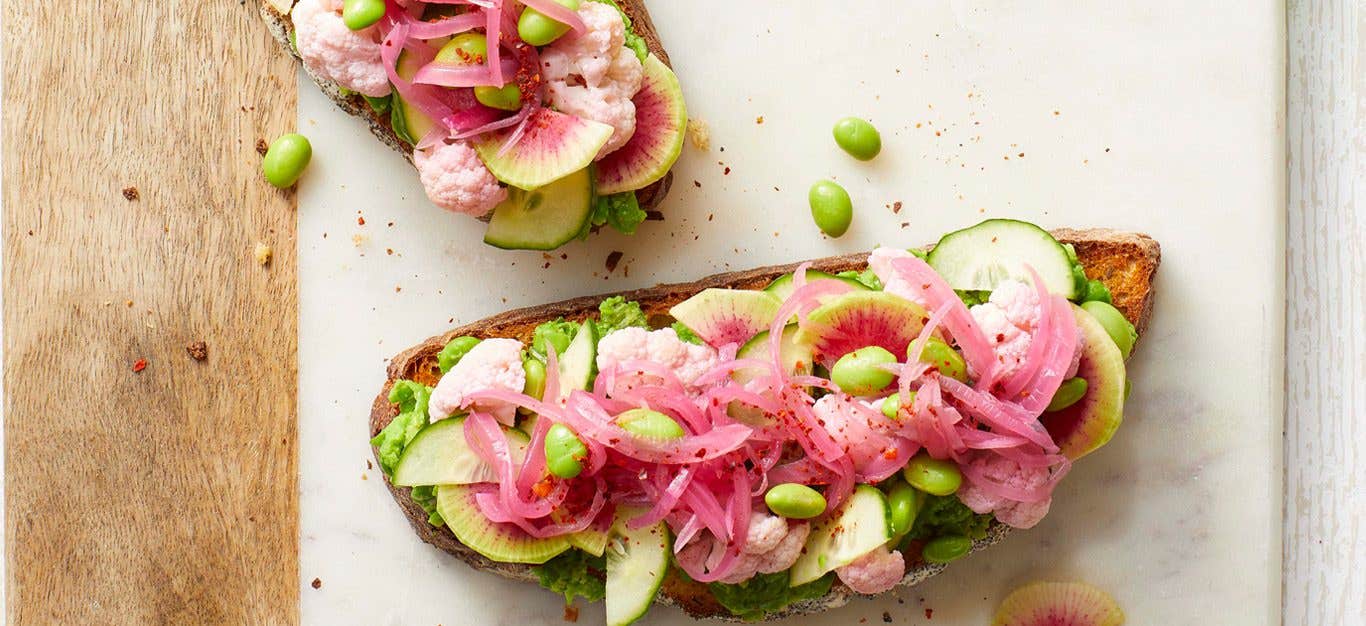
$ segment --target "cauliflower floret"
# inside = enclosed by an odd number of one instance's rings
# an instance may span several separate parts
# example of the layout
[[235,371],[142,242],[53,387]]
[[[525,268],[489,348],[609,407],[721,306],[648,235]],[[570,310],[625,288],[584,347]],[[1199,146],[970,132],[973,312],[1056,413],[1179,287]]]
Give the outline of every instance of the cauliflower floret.
[[432,202],[445,209],[474,216],[481,216],[487,213],[508,196],[507,189],[499,185],[498,181],[478,156],[475,150],[465,141],[456,141],[451,143],[439,142],[435,145],[414,152],[414,162],[427,195]]
[[859,400],[852,400],[841,394],[829,394],[817,400],[812,407],[819,421],[835,442],[848,452],[856,470],[860,470],[889,451],[891,442],[884,432],[892,425],[876,407],[876,403]]
[[[447,418],[458,410],[468,409],[466,397],[476,392],[492,389],[505,389],[519,393],[525,388],[526,376],[522,361],[523,345],[519,341],[503,338],[490,338],[482,341],[467,353],[451,370],[441,377],[429,400],[429,415],[432,422]],[[473,408],[492,414],[499,422],[509,426],[514,425],[516,406],[509,403],[497,401],[476,402]]]
[[[990,296],[988,302],[971,307],[970,312],[985,335],[1001,367],[996,374],[999,379],[1008,378],[1020,369],[1031,345],[1033,336],[1038,330],[1041,312],[1037,291],[1031,286],[1019,281],[1005,280],[999,284]],[[1085,340],[1078,326],[1076,333],[1078,337],[1067,376],[1071,377],[1076,374],[1085,344]],[[975,378],[976,372],[970,372]]]
[[540,53],[549,102],[559,110],[583,118],[612,126],[615,131],[595,157],[599,159],[624,145],[635,132],[636,110],[632,99],[640,88],[643,76],[642,64],[631,49],[625,47],[625,27],[620,15],[615,8],[599,2],[584,2],[578,12],[587,27],[582,35],[569,34],[555,41]]
[[344,23],[341,14],[342,0],[299,0],[290,13],[295,29],[297,50],[304,63],[312,73],[337,83],[346,88],[367,96],[378,97],[388,95],[392,90],[381,58],[381,48],[378,29],[374,26],[358,31],[352,31]]
[[[608,369],[623,361],[638,360],[659,364],[670,369],[685,386],[695,390],[694,383],[698,378],[716,366],[718,357],[716,351],[709,346],[689,343],[679,339],[672,327],[652,331],[639,327],[631,327],[612,331],[599,341],[596,362],[600,371]],[[618,379],[620,384],[630,385],[632,381],[624,376]],[[640,378],[647,380],[654,377],[646,375]]]
[[870,268],[882,283],[885,291],[914,302],[922,306],[926,306],[923,290],[900,277],[893,267],[893,262],[898,259],[914,257],[908,252],[901,249],[885,247],[878,247],[870,254],[868,262]]
[[905,573],[905,561],[899,551],[888,551],[884,547],[872,551],[849,564],[835,570],[840,580],[852,590],[859,594],[874,595],[890,590],[901,580]]
[[739,561],[733,570],[719,582],[736,584],[749,579],[759,573],[772,573],[789,569],[799,557],[810,531],[809,524],[802,522],[792,522],[777,516],[754,512],[748,529],[747,542]]
[[[998,520],[1007,525],[1017,528],[1030,528],[1037,524],[1047,513],[1051,504],[1051,498],[1032,503],[1016,501],[990,493],[976,485],[970,480],[966,480],[957,494],[964,505],[979,514],[993,513]],[[972,457],[967,463],[978,468],[985,478],[996,483],[1019,489],[1038,489],[1048,482],[1050,475],[1048,468],[1034,468],[1022,467],[1019,463],[995,453],[982,453]]]

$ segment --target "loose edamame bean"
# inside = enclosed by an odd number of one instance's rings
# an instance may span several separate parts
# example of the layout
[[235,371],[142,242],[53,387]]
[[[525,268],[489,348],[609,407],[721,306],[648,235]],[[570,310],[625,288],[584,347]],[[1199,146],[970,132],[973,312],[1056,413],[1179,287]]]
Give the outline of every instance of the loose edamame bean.
[[675,439],[684,437],[686,433],[674,419],[660,412],[642,408],[627,410],[616,417],[616,422],[620,427],[637,436],[656,439]]
[[[527,7],[522,13],[518,21],[518,35],[525,42],[533,46],[544,46],[554,41],[565,34],[569,29],[568,25],[551,18],[531,7]],[[577,11],[580,5],[579,0],[554,0],[559,4],[573,11]]]
[[837,122],[833,130],[833,135],[836,142],[842,149],[855,158],[862,161],[868,161],[874,158],[881,152],[881,141],[880,134],[872,124],[860,118],[854,117],[847,117]]
[[1088,281],[1086,290],[1083,301],[1098,301],[1107,303],[1112,303],[1112,294],[1106,285],[1101,281],[1092,279]]
[[1080,306],[1095,318],[1105,329],[1107,333],[1119,348],[1124,359],[1128,359],[1138,335],[1135,328],[1113,305],[1098,301],[1087,301]]
[[791,519],[807,519],[815,517],[823,513],[826,507],[827,503],[822,494],[808,486],[796,483],[783,483],[769,489],[764,498],[770,511],[779,516]]
[[555,423],[548,429],[544,442],[544,446],[547,468],[554,475],[561,478],[574,478],[582,472],[582,461],[588,457],[587,448],[572,430],[563,424]]
[[504,110],[515,111],[521,108],[521,91],[517,84],[509,83],[500,88],[489,86],[474,86],[474,93],[476,100],[488,107]]
[[903,470],[903,475],[906,481],[915,488],[930,494],[940,496],[945,496],[955,493],[961,485],[963,476],[957,465],[950,461],[935,459],[923,452],[913,457]]
[[294,185],[307,167],[311,159],[312,149],[309,140],[301,134],[291,133],[280,136],[270,145],[262,162],[262,170],[267,182],[278,188],[287,188]]
[[546,381],[546,367],[540,360],[533,358],[524,358],[523,363],[526,378],[523,393],[535,399],[542,399],[544,393]]
[[[966,363],[962,356],[945,342],[932,336],[927,341],[919,357],[919,361],[936,367],[941,374],[964,383],[968,380]],[[910,350],[914,348],[914,342],[908,349],[908,358]]]
[[813,219],[820,230],[831,237],[839,237],[846,233],[852,221],[852,202],[845,189],[833,181],[821,180],[812,185],[809,191],[808,198]]
[[1088,383],[1085,378],[1075,377],[1070,379],[1063,381],[1045,410],[1050,411],[1060,411],[1073,405],[1084,397],[1088,388]]
[[895,482],[887,497],[891,527],[893,537],[899,537],[909,532],[924,500],[924,494],[903,481],[893,479]]
[[922,556],[925,561],[932,563],[947,563],[962,557],[970,551],[972,542],[968,537],[956,535],[948,535],[935,538],[926,543],[922,549]]
[[868,346],[842,356],[831,369],[831,380],[844,392],[851,395],[862,396],[870,395],[890,385],[894,378],[894,373],[883,369],[879,365],[896,363],[896,357],[884,348],[877,346]]
[[350,30],[356,31],[364,29],[376,23],[384,16],[386,8],[383,0],[345,0],[343,4],[343,21]]

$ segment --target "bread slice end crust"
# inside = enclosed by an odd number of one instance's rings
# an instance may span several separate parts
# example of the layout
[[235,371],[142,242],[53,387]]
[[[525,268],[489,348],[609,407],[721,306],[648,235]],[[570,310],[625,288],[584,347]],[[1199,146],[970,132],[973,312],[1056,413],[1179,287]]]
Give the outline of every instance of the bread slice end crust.
[[[369,424],[371,438],[380,432],[399,412],[387,399],[394,382],[405,378],[433,387],[440,376],[436,355],[446,343],[457,336],[508,337],[529,343],[536,325],[562,317],[575,322],[592,316],[603,299],[615,294],[640,303],[648,318],[667,314],[669,307],[708,287],[761,288],[772,280],[797,268],[797,263],[714,275],[687,283],[668,284],[624,293],[590,296],[514,310],[468,324],[432,338],[395,356],[388,367],[387,379],[372,406]],[[1110,289],[1116,307],[1143,333],[1146,329],[1152,313],[1154,280],[1160,261],[1160,245],[1149,235],[1105,229],[1059,229],[1051,232],[1060,242],[1073,244],[1089,278],[1101,280]],[[491,561],[460,543],[447,528],[430,526],[425,512],[411,497],[410,489],[384,481],[420,538],[476,567],[515,580],[536,581],[530,566]],[[705,585],[670,574],[661,590],[657,603],[678,606],[693,617],[742,622],[717,602]],[[795,603],[766,617],[772,619],[818,612],[846,604],[856,594],[838,581],[824,597]],[[833,273],[866,268],[866,252],[815,260],[811,268]],[[913,586],[945,569],[943,564],[909,563],[901,586]],[[974,542],[972,554],[999,542],[1012,529],[993,521],[985,537]]]

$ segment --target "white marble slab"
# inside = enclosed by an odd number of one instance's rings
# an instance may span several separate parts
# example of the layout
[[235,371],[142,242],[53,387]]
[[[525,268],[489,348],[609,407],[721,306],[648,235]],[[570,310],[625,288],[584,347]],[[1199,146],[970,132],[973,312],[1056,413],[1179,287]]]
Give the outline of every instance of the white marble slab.
[[[425,337],[509,307],[694,277],[714,271],[869,249],[877,244],[916,245],[991,215],[1029,219],[1046,226],[1110,226],[1148,231],[1164,245],[1157,312],[1130,369],[1134,384],[1127,423],[1110,446],[1084,460],[1059,489],[1050,518],[920,587],[802,621],[809,624],[879,623],[885,610],[897,624],[981,624],[1009,589],[1035,579],[1085,580],[1112,591],[1136,624],[1271,624],[1279,621],[1280,579],[1284,160],[1283,3],[1154,0],[1099,3],[993,0],[941,2],[755,3],[697,0],[650,4],[696,116],[712,128],[711,152],[685,151],[663,222],[647,222],[636,237],[602,236],[553,256],[502,252],[480,245],[481,224],[429,207],[411,170],[310,88],[301,84],[300,128],[313,139],[317,156],[300,191],[301,600],[306,624],[558,624],[561,601],[547,592],[477,573],[414,538],[368,461],[365,420],[388,356]],[[804,204],[807,185],[829,175],[846,185],[857,204],[855,225],[846,237],[833,241],[817,235]],[[865,116],[882,128],[885,153],[869,165],[840,154],[828,136],[833,121],[849,113]],[[689,624],[678,610],[657,609],[648,624]],[[604,260],[613,249],[625,252],[621,268],[605,277]],[[599,623],[601,607],[585,607],[580,623]]]

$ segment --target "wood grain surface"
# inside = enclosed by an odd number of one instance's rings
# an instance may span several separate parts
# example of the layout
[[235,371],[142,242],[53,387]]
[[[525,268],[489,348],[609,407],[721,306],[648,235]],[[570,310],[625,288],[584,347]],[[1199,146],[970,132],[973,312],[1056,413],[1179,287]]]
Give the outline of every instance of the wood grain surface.
[[1366,622],[1366,477],[1366,55],[1366,6],[1359,0],[1292,0],[1289,5],[1288,155],[1290,172],[1287,228],[1286,491],[1284,538],[1284,622],[1290,626],[1360,625]]
[[[6,621],[11,624],[269,624],[298,622],[295,219],[293,195],[269,188],[261,179],[256,144],[294,126],[296,72],[259,23],[256,2],[62,3],[5,0],[3,163]],[[258,241],[272,247],[275,259],[264,267],[252,255]],[[195,361],[185,347],[196,340],[207,343],[207,360]]]

